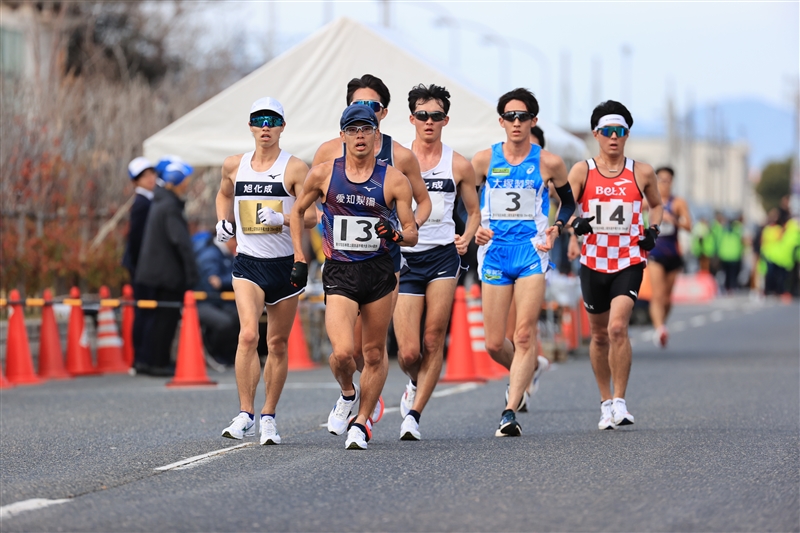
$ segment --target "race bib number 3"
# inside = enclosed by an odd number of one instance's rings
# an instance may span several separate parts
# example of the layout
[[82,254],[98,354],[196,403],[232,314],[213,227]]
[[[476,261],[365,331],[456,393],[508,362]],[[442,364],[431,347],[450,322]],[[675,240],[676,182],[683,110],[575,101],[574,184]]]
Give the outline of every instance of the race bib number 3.
[[628,202],[606,202],[592,201],[589,206],[590,212],[586,215],[595,217],[596,218],[590,223],[595,233],[618,234],[629,234],[632,221],[633,205]]
[[258,219],[257,212],[263,207],[269,207],[279,213],[283,213],[283,200],[249,200],[243,199],[238,202],[239,210],[239,220],[243,234],[280,234],[283,230],[283,226],[267,226],[260,223]]
[[490,191],[490,206],[491,210],[490,219],[499,220],[533,220],[537,213],[537,193],[536,189],[491,188]]
[[342,216],[337,215],[334,216],[333,225],[334,249],[339,250],[368,251],[377,251],[380,246],[380,239],[373,228],[381,220],[376,217]]

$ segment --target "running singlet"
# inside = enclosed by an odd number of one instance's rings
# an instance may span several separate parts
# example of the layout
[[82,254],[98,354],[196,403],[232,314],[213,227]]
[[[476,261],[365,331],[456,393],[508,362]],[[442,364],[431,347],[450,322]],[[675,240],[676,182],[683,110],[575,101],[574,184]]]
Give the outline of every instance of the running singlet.
[[374,227],[381,219],[389,219],[393,211],[386,204],[383,187],[387,168],[385,164],[377,160],[371,177],[365,183],[354,183],[347,178],[345,170],[345,156],[335,160],[328,190],[322,207],[323,211],[323,252],[327,258],[337,261],[354,262],[367,260],[390,252],[386,241],[377,236]]
[[626,158],[624,168],[620,175],[612,178],[604,176],[599,172],[593,159],[587,160],[588,172],[586,182],[579,203],[582,217],[595,217],[591,223],[594,233],[584,235],[580,263],[593,270],[604,273],[614,273],[633,265],[646,262],[646,253],[638,247],[639,238],[643,235],[642,212],[642,195],[634,176],[634,161]]
[[[649,254],[653,257],[681,256],[678,240],[678,229],[675,224],[662,220],[660,227],[659,237],[654,248]],[[674,197],[669,197],[664,204],[664,211],[668,213],[677,220],[678,218],[672,210]]]
[[[455,223],[452,216],[456,197],[456,185],[452,169],[453,149],[446,145],[442,145],[442,152],[441,159],[435,167],[421,174],[426,185],[432,204],[431,214],[425,224],[418,229],[419,235],[417,246],[403,249],[403,254],[423,252],[436,247],[453,243],[455,236]],[[412,209],[416,211],[416,202],[412,201]],[[411,149],[412,143],[407,143],[405,147]]]
[[533,241],[539,234],[543,236],[548,224],[549,204],[548,188],[540,174],[540,159],[541,147],[531,144],[531,150],[523,162],[515,166],[511,165],[507,162],[503,153],[503,143],[498,143],[492,146],[492,154],[485,186],[480,199],[481,217],[481,225],[485,228],[491,229],[494,233],[492,244],[505,245],[517,245],[525,241]]
[[259,222],[257,212],[263,207],[269,207],[288,218],[296,198],[288,192],[284,183],[286,167],[291,157],[289,153],[282,150],[278,158],[269,170],[257,173],[251,166],[253,151],[243,154],[235,180],[234,203],[234,212],[236,224],[237,252],[257,258],[271,258],[293,256],[293,248],[289,226],[266,226]]

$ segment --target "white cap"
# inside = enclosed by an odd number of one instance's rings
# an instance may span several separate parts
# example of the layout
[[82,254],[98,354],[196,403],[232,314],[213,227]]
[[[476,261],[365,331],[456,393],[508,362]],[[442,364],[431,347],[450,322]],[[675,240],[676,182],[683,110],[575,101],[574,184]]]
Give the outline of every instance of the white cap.
[[283,107],[276,99],[269,97],[265,97],[257,100],[251,105],[250,114],[252,114],[258,111],[271,111],[278,114],[285,119]]
[[130,162],[128,166],[128,171],[130,179],[135,179],[145,170],[149,168],[155,168],[153,164],[145,157],[137,157]]

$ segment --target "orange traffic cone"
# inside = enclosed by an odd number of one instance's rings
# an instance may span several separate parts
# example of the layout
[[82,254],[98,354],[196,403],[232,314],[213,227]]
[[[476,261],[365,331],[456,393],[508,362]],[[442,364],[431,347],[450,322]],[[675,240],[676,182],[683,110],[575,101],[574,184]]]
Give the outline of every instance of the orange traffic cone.
[[459,286],[456,290],[454,303],[453,307],[446,370],[444,377],[439,381],[444,382],[452,382],[487,381],[481,376],[477,375],[474,363],[474,356],[469,335],[469,324],[467,318],[467,311],[465,299],[465,291],[463,286]]
[[475,363],[475,370],[478,375],[490,380],[504,376],[508,371],[493,360],[486,350],[485,343],[485,332],[483,318],[480,286],[476,283],[471,286],[469,297],[467,300],[467,307],[470,339]]
[[52,306],[52,294],[49,289],[45,289],[43,293],[43,298],[45,303],[42,309],[42,320],[40,330],[39,371],[39,376],[46,379],[71,379],[72,377],[67,371],[65,367],[58,328]]
[[83,311],[81,307],[80,292],[77,287],[73,287],[70,291],[70,299],[64,302],[72,306],[68,327],[68,334],[66,364],[67,371],[72,375],[96,375],[100,373],[94,366],[92,360],[92,355],[90,350]]
[[3,374],[2,369],[0,369],[0,389],[11,388],[15,386],[5,378],[4,372]]
[[[122,328],[123,350],[123,361],[129,367],[133,366],[134,358],[133,333],[133,327],[135,312],[133,305],[124,305],[122,308]],[[127,302],[132,302],[133,298],[133,288],[127,283],[123,288],[122,299]]]
[[566,343],[567,350],[573,350],[577,348],[578,344],[578,334],[576,326],[576,318],[574,309],[570,307],[562,308],[561,321],[562,333]]
[[175,377],[165,385],[169,387],[192,386],[215,386],[216,382],[210,380],[207,375],[203,349],[203,344],[195,298],[193,291],[185,291],[184,304],[181,322],[181,327]]
[[8,381],[14,384],[39,384],[42,380],[35,374],[32,359],[29,343],[19,291],[15,289],[9,292],[9,301],[14,303],[10,303],[8,325],[6,351],[6,374]]
[[302,326],[302,322],[298,311],[295,317],[288,341],[288,370],[292,371],[297,370],[309,370],[317,367],[310,358],[306,341]]
[[[97,367],[99,371],[106,373],[127,373],[129,368],[123,361],[122,340],[119,336],[113,311],[110,307],[105,307],[101,305],[98,315],[97,348]],[[105,286],[101,286],[99,293],[101,300],[110,298],[110,290]]]

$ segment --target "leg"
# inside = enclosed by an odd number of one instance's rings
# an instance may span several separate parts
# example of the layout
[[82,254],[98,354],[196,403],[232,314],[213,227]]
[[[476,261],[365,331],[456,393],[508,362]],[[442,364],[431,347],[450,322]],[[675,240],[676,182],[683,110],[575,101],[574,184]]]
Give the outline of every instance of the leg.
[[649,307],[649,312],[653,326],[657,329],[665,325],[667,312],[666,308],[669,302],[670,294],[668,290],[666,278],[668,274],[666,272],[664,266],[656,261],[652,260],[648,262],[646,270],[650,277],[652,292],[652,296]]
[[625,398],[626,389],[630,372],[632,353],[628,332],[628,326],[635,301],[627,296],[617,296],[611,300],[608,322],[608,336],[609,340],[608,363],[614,388],[614,398]]
[[263,371],[266,393],[265,403],[260,414],[275,414],[277,405],[286,380],[288,368],[288,355],[287,344],[296,313],[299,297],[295,296],[267,307],[268,322],[267,333],[268,356]]
[[399,349],[398,354],[398,362],[400,367],[413,381],[417,381],[422,359],[420,343],[420,326],[427,297],[423,295],[416,296],[408,295],[401,295],[398,299],[393,316],[395,331],[397,337]]
[[514,285],[494,285],[483,283],[482,304],[483,311],[486,349],[490,356],[509,370],[514,356],[514,347],[510,339],[506,338],[506,330],[510,305],[514,292]]
[[506,409],[516,410],[522,399],[524,392],[530,384],[537,366],[537,358],[535,351],[538,321],[544,298],[545,284],[545,276],[540,273],[517,279],[515,284],[516,320],[513,341],[514,347],[513,358],[510,367],[509,394]]
[[513,285],[512,287],[512,297],[509,310],[506,327],[505,338],[510,340],[513,342],[516,325],[516,304],[515,299],[513,293]]
[[358,303],[344,296],[338,295],[328,295],[325,316],[326,330],[332,346],[332,353],[329,359],[330,367],[335,378],[340,385],[343,395],[348,396],[355,394],[355,389],[352,378],[356,370],[356,362],[354,358],[355,346],[353,332],[358,314]]
[[611,372],[609,366],[609,341],[608,328],[610,311],[598,314],[589,313],[590,328],[591,332],[590,351],[590,360],[601,397],[601,402],[612,399],[611,390]]
[[680,269],[677,269],[666,273],[665,281],[666,283],[666,291],[667,297],[664,310],[664,322],[666,323],[667,320],[671,311],[672,304],[671,303],[671,296],[678,276],[680,272]]
[[393,292],[378,300],[361,306],[362,324],[362,345],[364,360],[364,366],[360,380],[361,392],[361,398],[356,423],[366,424],[368,418],[372,415],[386,380],[388,372],[388,363],[386,351],[386,337],[393,310]]
[[235,359],[235,374],[240,403],[240,410],[254,415],[254,400],[257,386],[260,378],[261,368],[257,352],[259,336],[258,326],[264,305],[265,292],[257,285],[245,279],[234,279],[233,284],[240,325],[239,339]]

